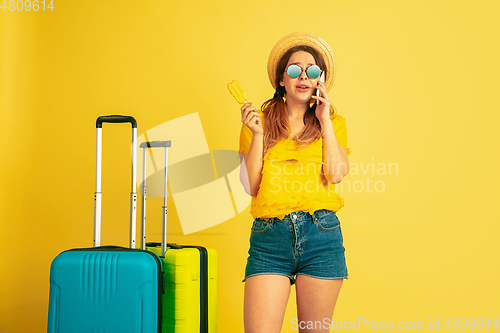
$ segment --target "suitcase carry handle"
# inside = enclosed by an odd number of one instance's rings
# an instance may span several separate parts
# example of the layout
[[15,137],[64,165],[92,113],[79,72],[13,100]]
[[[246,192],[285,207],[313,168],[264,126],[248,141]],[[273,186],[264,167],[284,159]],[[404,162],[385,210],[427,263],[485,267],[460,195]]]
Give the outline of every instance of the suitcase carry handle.
[[140,143],[140,148],[143,148],[143,175],[141,191],[142,198],[141,221],[141,235],[140,248],[145,251],[146,245],[146,177],[146,148],[160,147],[164,147],[164,163],[163,186],[163,195],[162,218],[161,250],[161,257],[164,257],[167,247],[167,179],[168,157],[168,147],[171,147],[171,141],[150,141]]
[[94,237],[93,246],[96,247],[100,246],[101,238],[101,208],[102,204],[101,181],[102,157],[102,123],[106,122],[115,123],[131,122],[132,126],[132,174],[130,204],[130,226],[129,247],[135,249],[136,237],[136,206],[137,196],[136,189],[137,149],[136,145],[137,131],[137,122],[132,116],[110,115],[108,116],[101,116],[97,118],[96,125],[97,137],[96,141],[97,145],[96,152],[96,188],[94,196]]
[[140,148],[159,147],[171,147],[171,141],[153,141],[151,142],[143,142],[140,144]]
[[96,124],[96,128],[102,128],[102,123],[106,122],[109,123],[122,123],[129,122],[132,124],[132,128],[137,128],[137,123],[135,119],[133,117],[129,116],[113,115],[109,115],[111,116],[101,116],[97,118]]

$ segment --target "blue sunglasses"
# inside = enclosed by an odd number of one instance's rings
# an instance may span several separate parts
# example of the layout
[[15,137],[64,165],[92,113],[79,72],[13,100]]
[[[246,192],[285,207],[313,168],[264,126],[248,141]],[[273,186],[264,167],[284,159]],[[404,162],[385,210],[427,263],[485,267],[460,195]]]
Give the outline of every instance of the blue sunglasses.
[[[301,75],[304,70],[299,66],[295,64],[291,64],[287,69],[287,74],[292,78],[297,78]],[[312,65],[305,69],[305,70],[308,77],[312,79],[316,79],[320,76],[322,71],[321,70],[317,65]]]

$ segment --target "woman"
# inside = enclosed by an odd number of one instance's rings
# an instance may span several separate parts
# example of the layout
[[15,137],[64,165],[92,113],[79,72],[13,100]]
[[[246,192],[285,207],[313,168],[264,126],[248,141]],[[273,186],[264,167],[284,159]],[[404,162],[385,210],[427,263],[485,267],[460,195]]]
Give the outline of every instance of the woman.
[[[328,332],[332,318],[336,301],[344,278],[348,278],[341,229],[336,213],[344,205],[344,201],[335,191],[334,187],[349,171],[347,140],[345,119],[335,113],[328,96],[334,77],[335,65],[332,51],[326,42],[319,37],[306,33],[293,33],[281,39],[272,50],[268,62],[268,74],[275,91],[274,97],[262,104],[262,111],[258,111],[249,103],[244,104],[241,109],[243,123],[240,138],[240,152],[242,157],[241,180],[247,192],[252,196],[251,213],[255,219],[251,231],[249,255],[244,279],[245,285],[244,316],[245,332],[280,332],[292,283],[296,286],[298,317],[289,324],[301,332]],[[320,82],[322,71],[326,76],[326,82]],[[321,96],[316,96],[317,89],[321,92]]]

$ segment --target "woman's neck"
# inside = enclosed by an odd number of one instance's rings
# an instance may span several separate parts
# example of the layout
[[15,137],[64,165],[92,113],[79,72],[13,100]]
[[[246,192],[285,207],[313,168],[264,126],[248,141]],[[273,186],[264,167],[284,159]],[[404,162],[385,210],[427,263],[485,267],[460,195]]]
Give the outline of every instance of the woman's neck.
[[297,120],[299,119],[303,119],[304,115],[308,108],[308,104],[298,103],[292,100],[287,99],[285,103],[287,112],[290,119]]

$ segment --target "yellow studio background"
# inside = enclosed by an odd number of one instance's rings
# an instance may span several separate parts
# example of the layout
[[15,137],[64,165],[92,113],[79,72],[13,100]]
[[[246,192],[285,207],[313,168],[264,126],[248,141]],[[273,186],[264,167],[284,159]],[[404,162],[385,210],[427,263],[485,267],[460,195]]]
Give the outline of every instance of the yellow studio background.
[[[333,319],[347,321],[362,318],[375,322],[423,321],[427,331],[431,320],[439,320],[442,331],[448,318],[483,319],[486,331],[486,321],[500,317],[499,218],[499,112],[500,4],[497,0],[397,1],[266,1],[54,1],[53,12],[0,9],[1,215],[0,250],[0,332],[42,332],[46,330],[50,262],[65,249],[92,246],[95,169],[95,119],[106,114],[132,115],[138,120],[138,135],[160,124],[198,111],[210,149],[237,150],[241,125],[239,107],[225,86],[236,78],[254,103],[259,106],[274,94],[266,72],[268,52],[281,37],[294,31],[309,31],[328,41],[336,56],[337,72],[330,99],[347,121],[351,168],[341,192],[346,205],[340,212],[350,279],[344,281]],[[169,199],[169,241],[184,244],[198,244],[217,249],[219,256],[219,332],[243,332],[243,280],[252,221],[249,209],[227,221],[197,233],[183,235],[173,202]],[[130,182],[130,125],[103,125],[103,243],[127,244]],[[148,239],[159,240],[161,198],[148,199]],[[291,325],[296,315],[295,290],[293,286],[282,332],[298,332]]]

